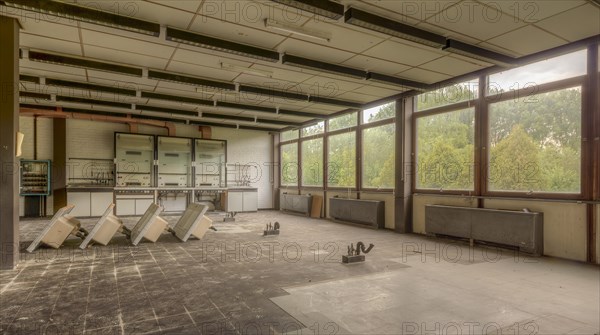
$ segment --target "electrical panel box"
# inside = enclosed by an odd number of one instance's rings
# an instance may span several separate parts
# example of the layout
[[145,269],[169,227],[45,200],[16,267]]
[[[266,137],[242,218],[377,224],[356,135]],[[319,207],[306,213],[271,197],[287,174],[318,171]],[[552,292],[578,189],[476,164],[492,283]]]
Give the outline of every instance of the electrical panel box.
[[196,139],[195,144],[195,187],[226,187],[226,141],[214,140],[208,140]]
[[153,186],[154,168],[153,170],[154,160],[154,136],[150,135],[146,135],[115,133],[115,140],[116,176],[116,186],[121,187],[148,187]]
[[48,196],[51,192],[51,160],[21,160],[20,165],[20,196]]
[[192,145],[192,140],[188,138],[167,137],[159,136],[158,139],[158,187],[191,187]]

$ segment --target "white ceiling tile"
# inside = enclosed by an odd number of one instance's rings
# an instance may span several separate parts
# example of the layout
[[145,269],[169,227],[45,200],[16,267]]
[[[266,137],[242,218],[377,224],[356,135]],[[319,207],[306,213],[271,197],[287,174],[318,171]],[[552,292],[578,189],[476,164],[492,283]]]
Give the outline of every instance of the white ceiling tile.
[[353,101],[363,103],[367,103],[376,100],[380,98],[385,97],[384,95],[378,96],[368,95],[360,93],[359,93],[355,91],[353,92],[346,92],[335,97],[336,99]]
[[20,63],[20,68],[23,69],[27,68],[35,73],[40,73],[43,71],[47,71],[53,73],[63,73],[68,75],[72,75],[76,76],[85,77],[85,70],[81,68],[78,68],[47,63],[30,61],[31,60],[21,59],[19,63]]
[[518,28],[524,26],[523,22],[502,12],[487,6],[471,1],[467,1],[448,8],[444,11],[426,20],[430,24],[440,27],[481,40],[485,40]]
[[78,4],[93,9],[99,9],[111,13],[133,18],[181,28],[186,28],[194,16],[194,14],[186,11],[144,1],[135,0],[133,1],[100,1],[78,0]]
[[522,28],[489,40],[486,42],[499,46],[501,46],[510,50],[515,53],[522,55],[530,54],[564,44],[565,41],[538,28],[532,25],[529,25]]
[[262,48],[273,49],[286,38],[277,34],[264,31],[257,27],[244,26],[239,24],[220,20],[204,16],[197,16],[189,30],[205,35],[227,40],[233,42],[250,45]]
[[358,69],[387,74],[391,74],[406,70],[410,68],[410,66],[405,65],[366,56],[362,55],[358,55],[342,63],[347,66],[356,68]]
[[21,33],[19,42],[21,47],[26,47],[37,50],[41,50],[55,52],[64,53],[72,55],[81,56],[81,45],[75,42],[71,42],[43,37],[34,35],[30,35],[25,33]]
[[108,48],[89,45],[84,45],[84,50],[86,57],[97,59],[109,62],[116,62],[136,67],[145,67],[158,69],[162,69],[167,65],[168,59],[152,57],[153,56],[147,56],[150,54],[127,52]]
[[238,83],[246,85],[253,86],[263,87],[275,90],[281,90],[285,91],[290,89],[297,85],[297,83],[286,80],[279,80],[279,79],[260,76],[248,74],[240,74],[234,81]]
[[451,76],[443,74],[422,69],[418,68],[413,68],[406,71],[397,74],[397,76],[411,80],[430,84],[438,82],[450,78]]
[[313,95],[322,96],[333,96],[339,93],[339,92],[352,91],[359,87],[365,85],[366,81],[364,80],[358,80],[355,82],[349,81],[335,80],[329,77],[323,76],[315,76],[311,78],[302,82],[301,86],[304,93]]
[[166,70],[172,72],[178,73],[189,76],[203,78],[211,80],[221,81],[226,82],[231,82],[235,77],[235,73],[207,66],[201,66],[187,63],[183,63],[178,61],[171,61],[168,66]]
[[582,6],[576,8],[541,21],[536,24],[537,26],[542,28],[570,41],[574,41],[588,37],[600,34],[600,7],[589,4],[588,5]]
[[360,1],[344,1],[342,2],[353,7],[395,20],[405,24],[414,24],[425,19],[430,16],[438,12],[444,7],[442,5],[449,1],[415,1],[393,0],[362,0]]
[[66,18],[60,18],[56,17],[57,23],[39,20],[29,19],[26,16],[25,19],[20,19],[19,21],[22,26],[21,33],[24,33],[63,40],[74,42],[79,42],[78,30],[76,26],[69,25],[65,25],[61,23]]
[[314,76],[313,74],[303,73],[302,74],[301,69],[287,69],[285,65],[275,64],[271,66],[256,63],[250,67],[260,70],[269,71],[273,72],[272,78],[276,79],[292,81],[297,82],[301,82],[310,78]]
[[442,52],[427,47],[419,48],[392,41],[386,41],[363,53],[366,55],[377,58],[408,65],[416,66],[442,56]]
[[324,62],[337,63],[341,63],[354,55],[354,53],[327,47],[320,46],[320,45],[296,39],[287,39],[277,47],[279,52],[283,52],[298,56],[304,57],[317,60]]
[[403,90],[399,87],[398,86],[396,90],[378,87],[371,85],[366,85],[364,86],[359,88],[353,91],[358,93],[375,96],[380,97],[384,97],[394,95],[402,92]]
[[172,54],[174,49],[172,46],[162,45],[158,43],[158,39],[153,43],[135,39],[84,29],[82,29],[82,37],[84,45],[90,45],[135,53],[140,54],[151,55],[154,57],[169,59]]
[[151,2],[164,6],[171,7],[194,13],[195,13],[200,6],[200,5],[197,1],[181,0],[148,0],[146,1]]
[[510,16],[517,17],[527,23],[535,23],[541,20],[559,13],[568,10],[586,3],[586,0],[559,0],[515,1],[477,0],[480,2],[494,8],[502,10],[505,13]]
[[441,58],[437,59],[425,64],[421,65],[420,68],[430,70],[447,74],[452,76],[456,76],[467,73],[479,70],[483,68],[482,66],[456,58],[452,56],[446,56]]
[[324,46],[348,51],[358,53],[360,53],[378,44],[383,41],[383,39],[367,32],[369,31],[365,30],[364,34],[361,30],[350,25],[344,25],[342,26],[325,22],[321,20],[309,20],[303,27],[314,30],[326,32],[331,34],[331,38],[329,42],[319,40],[307,37],[303,37],[292,33],[293,37]]

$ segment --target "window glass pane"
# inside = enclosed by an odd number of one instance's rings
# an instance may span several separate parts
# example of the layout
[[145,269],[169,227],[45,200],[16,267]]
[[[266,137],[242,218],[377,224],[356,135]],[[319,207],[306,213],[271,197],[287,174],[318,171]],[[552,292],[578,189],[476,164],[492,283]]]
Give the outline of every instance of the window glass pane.
[[491,104],[489,112],[489,189],[498,191],[557,192],[579,193],[581,173],[581,87],[575,87],[531,96],[517,101],[511,100]]
[[352,127],[357,125],[357,119],[356,112],[354,112],[330,119],[328,122],[329,130],[330,131]]
[[302,142],[302,159],[301,157],[302,183],[303,186],[323,186],[323,139],[321,138],[314,139]]
[[552,58],[539,62],[497,73],[489,76],[489,82],[487,91],[489,95],[526,88],[533,90],[537,85],[574,77],[578,76],[585,75],[587,70],[586,66],[587,62],[587,52],[585,49],[576,52]]
[[355,179],[356,168],[355,164],[356,160],[356,132],[349,132],[328,137],[328,185],[332,187],[355,187]]
[[390,103],[386,104],[365,110],[363,110],[362,115],[362,120],[363,124],[372,122],[384,119],[395,117],[395,101]]
[[297,160],[298,154],[298,143],[289,143],[291,144],[281,145],[281,181],[282,185],[287,186],[298,186],[298,164]]
[[416,187],[422,189],[437,189],[470,190],[474,188],[473,166],[474,162],[474,107],[461,110],[418,118],[416,125],[417,174]]
[[299,135],[298,137],[299,131],[297,130],[289,130],[291,131],[286,131],[281,133],[281,140],[282,142],[295,139],[298,139]]
[[448,105],[460,102],[471,100],[478,98],[478,89],[479,81],[476,79],[471,80],[451,85],[432,91],[418,95],[417,100],[417,111],[425,110]]
[[394,152],[395,142],[395,124],[386,124],[388,125],[365,129],[363,131],[362,166],[362,186],[366,188],[394,188],[394,174],[395,156]]
[[310,135],[320,134],[324,132],[324,121],[321,121],[314,125],[303,128],[302,128],[301,132],[301,136],[303,137],[312,136]]

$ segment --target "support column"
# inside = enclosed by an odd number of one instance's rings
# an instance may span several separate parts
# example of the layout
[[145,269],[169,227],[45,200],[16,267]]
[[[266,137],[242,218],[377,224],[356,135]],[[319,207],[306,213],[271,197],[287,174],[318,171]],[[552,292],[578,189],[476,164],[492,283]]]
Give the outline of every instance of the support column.
[[52,183],[53,205],[53,212],[56,213],[61,208],[67,205],[67,192],[66,188],[67,184],[66,175],[67,171],[66,150],[66,128],[67,118],[55,118],[53,121],[53,142]]
[[412,153],[412,145],[413,135],[412,128],[413,98],[398,100],[396,106],[396,137],[395,152],[396,156],[395,161],[395,227],[395,231],[399,233],[408,233],[412,232],[412,175],[414,172],[414,165]]
[[0,51],[0,160],[2,167],[0,182],[0,269],[12,269],[17,265],[19,258],[19,193],[18,182],[19,160],[16,156],[16,134],[19,129],[19,99],[18,95],[19,75],[19,24],[16,19],[0,16],[0,39],[2,43]]

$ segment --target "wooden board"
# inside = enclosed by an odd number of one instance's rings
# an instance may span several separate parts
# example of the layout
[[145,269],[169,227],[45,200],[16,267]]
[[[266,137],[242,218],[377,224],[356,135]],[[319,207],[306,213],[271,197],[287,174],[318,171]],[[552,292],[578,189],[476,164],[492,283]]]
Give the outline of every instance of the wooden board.
[[313,198],[311,208],[311,212],[310,216],[314,218],[320,218],[322,209],[323,199],[321,196],[313,195],[312,198]]

